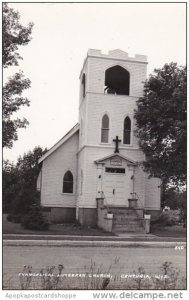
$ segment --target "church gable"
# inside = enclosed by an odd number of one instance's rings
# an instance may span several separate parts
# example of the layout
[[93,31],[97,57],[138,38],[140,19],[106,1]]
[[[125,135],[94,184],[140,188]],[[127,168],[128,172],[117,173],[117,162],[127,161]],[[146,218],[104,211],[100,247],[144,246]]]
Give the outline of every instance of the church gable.
[[76,133],[79,132],[79,125],[78,123],[69,131],[68,131],[66,135],[53,146],[39,159],[38,163],[40,163],[48,157],[59,148],[68,140]]
[[43,158],[42,170],[41,181],[41,205],[45,207],[67,207],[74,208],[76,205],[77,183],[77,163],[78,141],[79,137],[78,135],[78,131],[77,131],[69,137],[66,141],[51,153],[50,152],[47,158]]
[[120,166],[124,163],[123,162],[127,164],[128,165],[136,166],[137,164],[137,163],[129,158],[122,155],[118,153],[117,154],[113,154],[105,157],[101,159],[95,161],[96,164],[106,164],[108,162],[111,164],[109,165],[116,166]]

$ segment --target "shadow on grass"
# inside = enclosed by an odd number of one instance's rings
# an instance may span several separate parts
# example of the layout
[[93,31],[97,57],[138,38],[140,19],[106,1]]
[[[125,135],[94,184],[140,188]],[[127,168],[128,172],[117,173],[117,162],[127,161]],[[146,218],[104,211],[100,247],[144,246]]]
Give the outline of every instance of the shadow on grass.
[[42,230],[44,231],[36,230],[32,230],[24,229],[21,225],[21,224],[11,222],[7,220],[7,214],[3,214],[3,233],[6,234],[22,234],[49,235],[68,235],[89,236],[113,236],[116,234],[110,233],[104,232],[104,231],[96,227],[84,226],[82,226],[76,223],[60,224],[52,224],[50,225],[48,230]]

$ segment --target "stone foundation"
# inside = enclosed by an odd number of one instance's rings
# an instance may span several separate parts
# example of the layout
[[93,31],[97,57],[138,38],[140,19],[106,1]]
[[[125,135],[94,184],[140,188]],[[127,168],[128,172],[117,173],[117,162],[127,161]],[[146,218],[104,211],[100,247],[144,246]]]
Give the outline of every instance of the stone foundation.
[[78,211],[78,220],[81,225],[94,226],[98,225],[97,224],[97,213],[96,208],[79,208]]

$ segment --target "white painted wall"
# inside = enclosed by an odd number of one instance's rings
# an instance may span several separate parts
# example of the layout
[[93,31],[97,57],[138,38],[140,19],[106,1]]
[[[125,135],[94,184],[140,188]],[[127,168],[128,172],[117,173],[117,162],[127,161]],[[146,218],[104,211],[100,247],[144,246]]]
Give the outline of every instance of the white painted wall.
[[[99,144],[100,140],[101,119],[105,112],[110,116],[110,143],[112,143],[112,139],[117,135],[123,140],[123,123],[126,116],[130,116],[132,123],[132,145],[137,147],[137,141],[134,137],[133,134],[135,127],[133,119],[133,114],[136,107],[136,101],[143,93],[143,87],[147,72],[147,60],[146,56],[138,55],[132,58],[128,57],[128,54],[120,50],[114,50],[109,52],[109,55],[102,55],[99,50],[89,49],[87,58],[85,59],[83,68],[80,75],[80,99],[79,118],[79,122],[83,121],[85,133],[80,139],[80,148],[86,144]],[[108,94],[104,94],[105,78],[105,71],[109,68],[118,64],[130,72],[130,92],[129,96],[114,95]],[[82,75],[84,72],[86,76],[86,95],[83,99],[82,91]]]
[[[85,191],[86,172],[86,170],[85,165],[86,167],[85,158],[85,149],[84,149],[78,153],[78,165],[77,182],[77,208],[81,206],[81,203],[83,203],[83,199]],[[81,191],[81,170],[83,173],[83,188]]]
[[146,185],[145,200],[145,204],[146,208],[150,209],[159,210],[160,208],[161,187],[160,189],[161,180],[158,178],[152,178],[148,179],[148,175],[146,173]]
[[[41,206],[60,207],[76,207],[76,198],[77,176],[77,162],[78,140],[78,132],[77,132],[61,146],[48,157],[43,161],[42,175],[41,196]],[[62,190],[63,186],[63,176],[68,169],[72,172],[74,179],[74,183],[73,194],[63,194]]]
[[[95,161],[103,158],[114,153],[115,147],[107,147],[107,148],[100,146],[87,146],[79,153],[79,167],[78,169],[82,168],[84,175],[84,183],[83,187],[84,191],[82,196],[79,196],[79,207],[96,207],[96,201],[98,184],[98,173],[97,166]],[[129,148],[130,149],[124,149],[120,150],[120,154],[121,154],[135,161],[140,161],[144,159],[144,155],[140,149],[133,150]],[[143,180],[145,181],[145,173],[142,172],[142,175],[139,174],[140,178],[139,179],[142,183],[136,187],[138,192],[141,196],[141,199],[144,199],[145,182],[142,181]],[[80,183],[80,171],[77,178]],[[78,186],[81,184],[78,182]]]
[[97,145],[101,144],[101,130],[102,118],[104,114],[108,114],[110,122],[109,139],[109,144],[114,145],[113,139],[118,135],[122,141],[120,144],[121,147],[128,147],[123,144],[123,138],[124,120],[126,116],[129,116],[131,120],[131,144],[129,147],[134,146],[138,148],[138,142],[134,134],[135,126],[133,116],[137,98],[135,97],[124,96],[107,94],[99,94],[93,93],[95,94],[88,94],[86,101],[87,101],[87,112],[88,118],[87,122],[88,126],[87,129],[87,134],[86,145]]

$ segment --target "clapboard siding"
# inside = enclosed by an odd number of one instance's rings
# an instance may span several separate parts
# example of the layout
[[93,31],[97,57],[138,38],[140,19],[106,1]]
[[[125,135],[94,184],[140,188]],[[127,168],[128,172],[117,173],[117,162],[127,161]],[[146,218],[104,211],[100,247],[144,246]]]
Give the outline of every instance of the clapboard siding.
[[[110,148],[98,147],[93,147],[87,146],[81,151],[80,156],[82,157],[82,161],[79,165],[79,169],[83,167],[84,176],[83,191],[83,195],[79,197],[79,207],[96,207],[97,187],[97,166],[95,162],[97,160],[112,154],[114,149]],[[121,154],[135,161],[140,161],[144,159],[144,154],[140,149],[136,150],[128,149],[119,150]],[[141,195],[142,200],[144,203],[145,191],[145,180],[146,176],[142,169],[138,175],[138,171],[136,176],[138,176],[137,185],[137,193]],[[80,171],[78,174],[78,182],[80,182]],[[80,157],[79,160],[80,162]]]
[[[42,206],[61,207],[76,207],[76,189],[77,183],[76,185],[77,175],[77,162],[78,140],[78,132],[77,132],[68,140],[47,158],[43,162],[42,177],[41,198],[41,202]],[[74,194],[62,194],[63,182],[63,176],[68,169],[72,172],[74,179]]]
[[157,210],[161,209],[160,208],[160,200],[161,194],[160,196],[161,191],[160,186],[161,182],[159,178],[148,178],[147,173],[146,176],[146,189],[145,200],[145,204],[146,208]]
[[86,144],[101,144],[101,128],[102,118],[105,113],[109,115],[110,121],[109,140],[109,144],[114,145],[113,140],[117,134],[122,141],[119,146],[125,146],[123,143],[123,136],[124,120],[127,115],[131,120],[131,146],[138,147],[138,141],[134,135],[135,126],[135,122],[133,118],[134,110],[136,107],[136,102],[137,98],[135,97],[123,96],[107,94],[89,94],[87,97],[88,104],[87,106],[88,124],[87,133],[87,137]]

